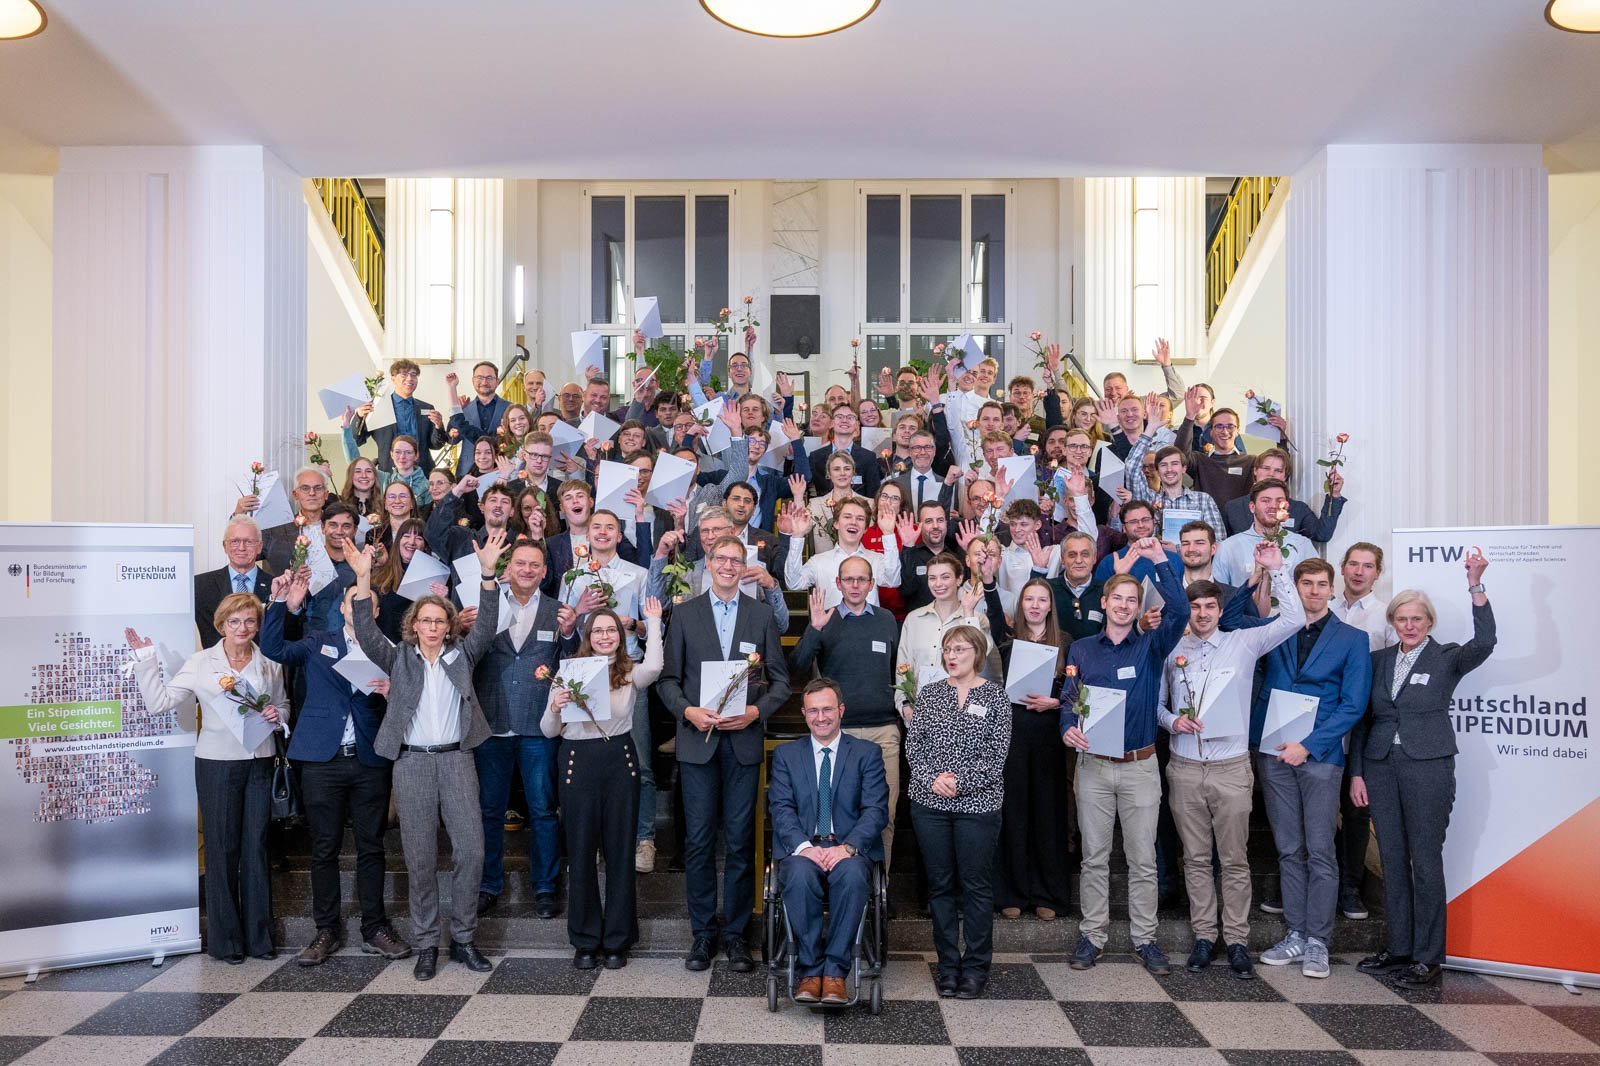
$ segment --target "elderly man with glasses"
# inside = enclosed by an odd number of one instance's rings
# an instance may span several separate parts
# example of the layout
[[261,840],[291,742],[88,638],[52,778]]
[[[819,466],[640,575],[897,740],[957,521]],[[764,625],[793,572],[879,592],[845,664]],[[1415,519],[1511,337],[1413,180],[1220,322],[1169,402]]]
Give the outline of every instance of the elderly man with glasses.
[[270,592],[271,581],[258,562],[263,544],[261,531],[253,518],[236,516],[229,520],[224,530],[222,544],[228,560],[227,564],[217,569],[196,574],[194,580],[195,620],[203,648],[210,648],[222,639],[213,623],[214,616],[223,599],[234,593],[250,593],[265,604]]

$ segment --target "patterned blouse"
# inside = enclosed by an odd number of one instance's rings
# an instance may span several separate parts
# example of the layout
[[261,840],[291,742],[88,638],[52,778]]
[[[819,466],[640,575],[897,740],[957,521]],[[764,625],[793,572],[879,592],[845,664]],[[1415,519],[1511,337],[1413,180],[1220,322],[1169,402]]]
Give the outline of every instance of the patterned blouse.
[[[904,742],[910,769],[909,794],[912,801],[932,809],[958,813],[988,813],[1000,810],[1003,797],[1003,768],[1011,741],[1011,703],[1003,687],[985,680],[970,690],[964,707],[959,704],[956,689],[949,681],[939,681],[921,688]],[[949,798],[935,794],[931,788],[935,777],[953,771],[957,782],[957,797]]]

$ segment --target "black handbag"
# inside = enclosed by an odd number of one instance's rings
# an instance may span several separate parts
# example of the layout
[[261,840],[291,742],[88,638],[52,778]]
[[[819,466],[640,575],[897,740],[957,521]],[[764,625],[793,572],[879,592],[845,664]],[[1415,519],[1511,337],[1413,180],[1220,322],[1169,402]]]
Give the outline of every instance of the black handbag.
[[275,821],[285,821],[300,817],[302,810],[299,782],[287,757],[286,739],[277,731],[274,735],[274,750],[270,799],[271,803],[270,818]]

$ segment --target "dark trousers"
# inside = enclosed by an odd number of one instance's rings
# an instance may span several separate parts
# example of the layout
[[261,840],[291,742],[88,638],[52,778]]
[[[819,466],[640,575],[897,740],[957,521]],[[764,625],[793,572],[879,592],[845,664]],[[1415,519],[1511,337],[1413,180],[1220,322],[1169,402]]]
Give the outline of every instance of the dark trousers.
[[1069,845],[1070,784],[1066,753],[1053,715],[1013,707],[1012,738],[1003,771],[1004,790],[1000,844],[996,854],[995,905],[1020,908],[1044,907],[1062,913],[1069,907],[1070,885],[1067,857]]
[[1359,893],[1364,888],[1366,877],[1366,859],[1371,833],[1369,808],[1356,806],[1350,799],[1350,769],[1347,763],[1341,788],[1340,805],[1340,822],[1336,839],[1341,865],[1341,889]]
[[[579,951],[625,952],[638,938],[634,854],[640,792],[638,755],[630,737],[607,740],[561,741],[557,762],[561,776],[560,791],[569,867],[568,929],[570,943]],[[603,898],[599,887],[597,856],[605,862],[606,880]]]
[[[910,805],[912,821],[928,882],[933,938],[940,976],[987,976],[992,960],[993,900],[993,853],[1000,833],[1001,811],[973,814],[939,811],[913,801]],[[964,939],[965,953],[959,948]]]
[[195,782],[204,836],[207,951],[215,959],[234,955],[261,955],[273,950],[272,916],[266,846],[266,832],[270,814],[272,759],[216,760],[195,758]]
[[[740,764],[733,750],[731,736],[724,734],[710,742],[717,746],[712,760],[704,764],[679,763],[684,806],[685,836],[684,862],[688,911],[695,938],[718,936],[717,919],[716,839],[719,827],[723,835],[724,859],[721,937],[743,938],[750,919],[754,903],[753,842],[754,809],[758,799],[759,766]],[[707,743],[698,736],[678,743]]]
[[504,888],[504,821],[514,778],[520,773],[527,805],[531,887],[536,894],[556,893],[559,870],[559,830],[555,789],[555,769],[558,740],[541,736],[493,736],[474,749],[483,824],[484,858],[480,891],[498,897]]
[[1162,785],[1162,796],[1158,813],[1155,856],[1158,892],[1158,897],[1165,897],[1183,886],[1184,881],[1180,858],[1183,851],[1182,839],[1171,810],[1169,793],[1166,786],[1166,770],[1170,761],[1170,735],[1164,730],[1158,730],[1155,744]]
[[[856,936],[869,899],[871,882],[871,862],[860,854],[842,860],[830,871],[825,871],[803,853],[782,858],[778,868],[784,909],[794,935],[797,977],[845,977],[851,970]],[[824,935],[824,900],[827,913],[826,939]]]
[[1455,757],[1418,760],[1406,755],[1401,745],[1394,745],[1385,760],[1366,760],[1364,768],[1373,824],[1377,833],[1383,872],[1389,951],[1433,966],[1444,963],[1446,944],[1446,894],[1442,851],[1455,796]]
[[342,931],[342,900],[339,859],[348,813],[356,848],[355,890],[361,909],[362,939],[370,939],[387,921],[384,905],[385,855],[384,841],[390,790],[390,767],[366,767],[356,756],[337,756],[325,762],[297,761],[301,783],[303,808],[311,840],[311,863],[312,913],[317,929]]

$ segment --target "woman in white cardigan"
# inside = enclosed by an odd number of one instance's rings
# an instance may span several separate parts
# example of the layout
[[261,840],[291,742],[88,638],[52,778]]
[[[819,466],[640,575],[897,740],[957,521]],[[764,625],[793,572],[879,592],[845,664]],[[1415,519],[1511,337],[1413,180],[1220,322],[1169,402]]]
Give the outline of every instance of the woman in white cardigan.
[[255,641],[264,609],[252,594],[236,593],[223,598],[212,620],[223,641],[190,657],[176,675],[163,683],[161,666],[151,642],[129,627],[125,637],[135,653],[133,671],[144,700],[151,713],[187,712],[197,699],[201,706],[195,750],[196,787],[204,834],[207,949],[210,955],[233,964],[242,963],[246,954],[265,959],[275,958],[266,845],[274,748],[271,731],[248,750],[240,739],[247,725],[245,709],[227,694],[221,683],[224,678],[238,679],[268,699],[260,717],[275,728],[282,728],[279,709],[288,707],[280,666],[262,656]]
[[[569,865],[568,927],[577,969],[594,969],[597,952],[602,952],[607,970],[626,966],[627,952],[638,938],[634,854],[638,817],[640,760],[651,756],[636,749],[631,734],[636,693],[644,691],[660,677],[663,667],[662,606],[654,597],[642,604],[647,630],[644,660],[636,665],[629,657],[620,621],[615,611],[601,609],[590,614],[578,657],[603,656],[610,660],[606,676],[610,691],[609,718],[562,723],[561,711],[571,703],[571,693],[553,684],[540,728],[546,736],[563,738],[556,760]],[[607,872],[603,906],[598,882],[597,856],[603,857]]]

